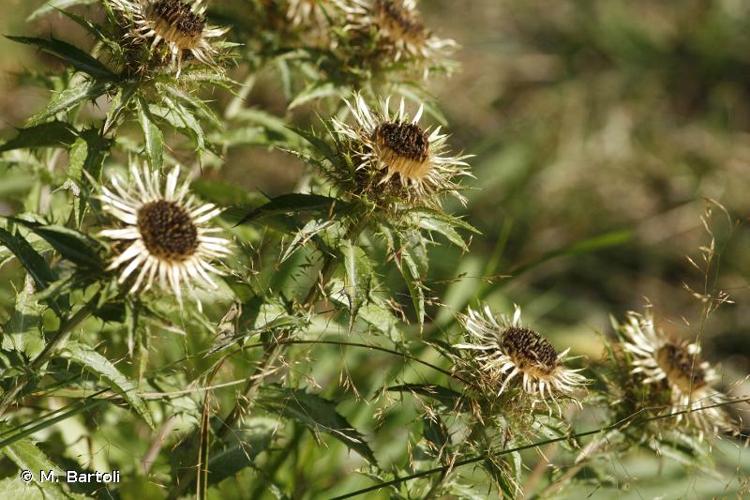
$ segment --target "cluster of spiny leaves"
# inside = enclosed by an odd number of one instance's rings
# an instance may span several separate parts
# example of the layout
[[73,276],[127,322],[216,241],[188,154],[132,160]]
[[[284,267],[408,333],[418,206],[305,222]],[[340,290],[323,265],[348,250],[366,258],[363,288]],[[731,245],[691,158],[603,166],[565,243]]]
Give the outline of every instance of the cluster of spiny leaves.
[[[540,404],[519,384],[498,388],[477,355],[463,348],[457,319],[428,323],[429,310],[440,306],[428,283],[431,249],[453,244],[465,251],[474,227],[444,209],[441,189],[412,196],[402,175],[363,169],[361,145],[337,128],[360,98],[376,109],[388,94],[404,96],[409,107],[417,109],[430,81],[453,68],[436,50],[452,46],[432,38],[409,0],[247,0],[211,5],[205,15],[196,11],[190,30],[174,35],[176,50],[142,35],[148,31],[122,5],[162,10],[167,20],[188,8],[178,0],[51,0],[31,17],[63,16],[81,27],[87,37],[83,47],[55,38],[11,37],[57,58],[61,69],[32,78],[52,92],[50,102],[1,147],[3,171],[22,169],[33,172],[38,182],[16,202],[17,213],[0,227],[1,259],[13,266],[15,300],[2,317],[1,383],[2,452],[17,468],[122,470],[121,496],[176,496],[215,489],[227,497],[256,498],[270,491],[281,498],[296,497],[302,489],[327,497],[373,483],[399,498],[448,495],[481,497],[491,488],[510,496],[519,495],[530,457],[521,452],[547,441],[578,455],[581,446],[557,400]],[[176,162],[186,171],[211,173],[191,182],[192,194],[223,209],[218,222],[232,241],[231,255],[222,261],[216,290],[197,290],[197,301],[178,302],[168,286],[137,291],[112,261],[125,252],[120,243],[101,236],[111,225],[105,193],[109,173],[123,173],[133,161],[166,176]],[[274,150],[305,163],[309,171],[294,192],[272,198],[214,178],[228,155],[250,147]],[[283,91],[286,111],[280,116],[248,104],[254,82],[268,77]],[[656,391],[653,399],[626,395],[610,415],[617,424],[646,406],[671,407],[664,391]],[[659,454],[672,447],[665,432],[659,427],[635,440],[626,428],[615,442],[627,450],[647,441]],[[397,10],[399,26],[368,25],[354,14],[366,7]],[[94,493],[100,485],[35,484],[47,494],[73,496]],[[345,462],[341,448],[356,454],[362,478],[338,483]],[[703,441],[685,438],[678,442],[687,458],[702,459]],[[620,390],[630,390],[630,364],[615,372]],[[227,33],[200,47],[195,40],[208,30]],[[425,112],[435,123],[444,121],[434,105],[426,101]],[[454,465],[481,464],[479,472],[453,473]],[[17,486],[15,474],[0,482],[7,491]],[[545,342],[533,331],[523,338],[535,345]],[[417,124],[390,123],[404,134]],[[593,388],[594,399],[607,391],[604,381]],[[300,470],[284,467],[291,454]],[[378,147],[376,133],[361,137]],[[463,165],[463,155],[445,160]],[[605,444],[585,457],[605,452]],[[457,187],[447,178],[445,192]]]

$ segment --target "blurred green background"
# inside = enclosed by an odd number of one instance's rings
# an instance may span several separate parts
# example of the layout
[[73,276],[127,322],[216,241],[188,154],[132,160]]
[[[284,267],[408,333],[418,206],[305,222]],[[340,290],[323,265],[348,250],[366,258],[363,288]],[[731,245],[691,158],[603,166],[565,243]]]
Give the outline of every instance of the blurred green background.
[[[428,84],[448,118],[453,147],[475,155],[468,207],[450,206],[482,231],[465,256],[449,248],[433,248],[432,290],[446,305],[429,311],[440,322],[483,289],[498,310],[518,302],[527,316],[558,346],[598,361],[602,353],[601,332],[609,332],[609,315],[619,316],[650,301],[666,329],[693,339],[697,333],[703,305],[689,290],[722,289],[736,302],[722,306],[710,319],[702,335],[705,357],[721,364],[725,390],[734,395],[749,394],[750,385],[741,379],[750,371],[750,287],[750,235],[746,224],[750,208],[750,2],[739,0],[518,0],[422,1],[426,22],[440,35],[456,39],[463,48],[456,54],[462,69],[450,79],[436,79]],[[48,93],[17,76],[22,69],[37,70],[56,63],[25,47],[0,38],[0,138],[6,138],[48,100]],[[231,154],[218,176],[254,190],[274,194],[292,191],[304,168],[282,152],[240,151]],[[650,461],[622,461],[611,472],[633,488],[629,495],[640,499],[665,494],[667,498],[720,496],[727,481],[697,476],[667,492]],[[69,40],[77,37],[56,14],[26,25],[24,18],[43,1],[1,0],[0,25],[3,34],[51,34]],[[715,235],[719,272],[708,279],[686,257],[702,264],[699,248],[712,240],[700,220],[708,206],[715,206],[709,224]],[[12,201],[32,183],[24,172],[8,172],[0,180],[0,214],[19,209]],[[546,255],[592,239],[604,248],[551,259],[503,287],[503,276]],[[728,476],[747,474],[750,460],[725,443],[714,449]],[[277,112],[281,109],[275,81],[262,81],[249,97],[250,104]],[[582,494],[616,495],[615,490],[590,486]],[[671,464],[660,472],[671,477],[682,477],[684,470]],[[726,207],[728,215],[707,199]]]

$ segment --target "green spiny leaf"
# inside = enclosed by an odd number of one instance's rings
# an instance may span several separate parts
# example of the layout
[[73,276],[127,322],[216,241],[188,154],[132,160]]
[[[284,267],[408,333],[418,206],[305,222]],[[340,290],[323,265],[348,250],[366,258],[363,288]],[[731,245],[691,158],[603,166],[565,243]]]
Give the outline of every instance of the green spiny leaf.
[[340,250],[343,256],[343,260],[345,272],[345,291],[349,300],[350,322],[351,327],[360,309],[368,300],[370,292],[373,275],[373,267],[366,253],[360,248],[355,246],[350,240],[344,241]]
[[38,223],[16,218],[8,218],[12,221],[28,228],[46,241],[64,258],[80,266],[100,271],[103,267],[103,262],[98,252],[101,248],[100,244],[91,238],[77,231],[62,226],[52,225],[43,225]]
[[37,46],[42,51],[58,57],[78,70],[86,73],[96,78],[104,80],[114,80],[117,76],[104,66],[101,62],[82,50],[66,42],[52,38],[46,39],[31,37],[11,36],[7,36],[8,39],[20,43]]
[[39,289],[44,289],[52,282],[57,280],[57,276],[50,268],[42,256],[19,234],[14,235],[4,229],[0,228],[0,242],[11,251],[26,269],[33,278],[36,284]]
[[139,122],[143,132],[146,145],[146,154],[150,161],[153,168],[161,170],[163,162],[163,151],[164,147],[163,142],[164,141],[162,132],[153,120],[148,105],[142,97],[139,97],[137,101],[138,103],[138,112]]
[[109,360],[88,346],[74,341],[69,341],[59,355],[82,366],[86,370],[104,379],[111,385],[112,389],[122,396],[130,405],[146,422],[153,429],[153,420],[150,412],[145,402],[138,393],[135,384],[121,373]]
[[259,392],[258,403],[268,411],[297,421],[308,427],[316,437],[322,432],[329,434],[366,459],[373,465],[378,465],[375,456],[361,433],[351,426],[344,417],[337,412],[335,403],[319,396],[299,389],[288,389],[275,384],[262,387]]
[[75,129],[70,125],[66,123],[58,121],[54,121],[19,130],[17,136],[0,146],[0,153],[7,151],[24,148],[57,147],[63,147],[71,145],[76,141],[77,133]]
[[339,205],[344,205],[344,203],[337,199],[319,195],[311,194],[292,193],[280,196],[272,199],[267,203],[249,213],[238,222],[237,225],[260,219],[264,217],[275,215],[295,215],[303,213],[309,213],[326,214],[332,211]]
[[88,82],[74,86],[59,93],[51,99],[45,110],[29,119],[29,123],[33,125],[39,124],[60,113],[71,111],[76,106],[84,101],[91,99],[95,99],[108,91],[109,85],[104,83]]

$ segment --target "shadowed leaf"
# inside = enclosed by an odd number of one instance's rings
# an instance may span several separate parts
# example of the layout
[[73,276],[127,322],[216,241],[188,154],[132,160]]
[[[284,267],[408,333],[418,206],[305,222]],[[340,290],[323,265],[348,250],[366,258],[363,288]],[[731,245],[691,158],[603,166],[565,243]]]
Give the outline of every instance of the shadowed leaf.
[[280,196],[271,200],[267,203],[249,213],[236,224],[238,225],[260,219],[264,217],[276,215],[295,215],[305,213],[315,213],[324,214],[333,211],[338,205],[343,203],[336,199],[324,196],[312,194],[304,194],[295,193]]
[[317,438],[321,432],[329,434],[366,459],[373,465],[378,465],[375,456],[361,433],[351,426],[344,417],[336,411],[336,403],[305,391],[297,389],[290,389],[275,385],[261,387],[258,400],[259,404],[268,411],[297,421],[308,427]]
[[10,218],[9,220],[28,228],[49,243],[64,258],[80,266],[98,270],[102,269],[103,262],[97,250],[101,249],[101,245],[94,240],[80,232],[62,226],[50,225],[45,225],[16,218]]
[[16,42],[35,46],[44,52],[58,57],[78,70],[86,73],[96,78],[107,80],[113,80],[117,76],[104,66],[101,62],[82,50],[66,42],[52,38],[50,39],[44,39],[32,37],[7,36],[8,39]]
[[53,147],[59,147],[68,146],[76,140],[77,134],[74,128],[66,123],[58,121],[55,121],[19,130],[17,136],[0,146],[0,153],[17,149],[26,148]]

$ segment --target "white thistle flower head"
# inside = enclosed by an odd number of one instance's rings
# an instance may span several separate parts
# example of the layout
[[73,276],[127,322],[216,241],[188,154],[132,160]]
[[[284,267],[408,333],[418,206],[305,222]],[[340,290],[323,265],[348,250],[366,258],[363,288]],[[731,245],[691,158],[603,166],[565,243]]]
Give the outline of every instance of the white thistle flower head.
[[559,396],[572,397],[575,390],[587,384],[587,379],[579,374],[580,370],[567,368],[564,364],[569,348],[559,354],[549,341],[538,333],[521,325],[521,309],[516,306],[512,317],[502,316],[498,319],[486,305],[482,311],[468,309],[468,314],[459,316],[469,342],[455,345],[456,348],[473,351],[481,372],[478,376],[497,389],[497,396],[501,395],[514,384],[520,384],[523,391],[530,396],[535,403],[542,402],[550,409],[549,400],[557,405],[558,413],[562,412],[557,401]]
[[218,51],[211,42],[226,33],[228,29],[207,25],[204,15],[207,6],[204,0],[197,0],[187,4],[181,0],[108,0],[115,9],[132,22],[132,28],[127,36],[131,39],[150,44],[152,50],[165,46],[171,58],[171,65],[176,68],[178,77],[187,54],[207,66],[216,67],[214,58]]
[[386,49],[392,53],[394,60],[398,61],[405,57],[418,58],[429,62],[449,54],[457,46],[453,40],[439,38],[431,33],[424,24],[417,8],[416,0],[336,0],[336,4],[345,14],[347,23],[346,30],[358,33],[375,33]]
[[150,289],[157,280],[162,289],[171,291],[182,305],[182,288],[184,284],[194,293],[194,285],[218,288],[210,274],[222,274],[211,262],[231,253],[229,240],[213,235],[223,230],[208,223],[222,211],[212,204],[199,204],[188,192],[189,185],[187,181],[178,186],[179,167],[175,166],[167,176],[163,184],[159,172],[131,164],[130,171],[131,181],[124,184],[115,177],[111,181],[111,189],[103,185],[99,196],[104,210],[120,222],[120,227],[103,230],[99,233],[104,237],[121,241],[123,250],[110,263],[108,270],[122,268],[118,279],[120,285],[130,278],[129,294]]
[[[333,119],[334,131],[351,146],[356,168],[368,180],[374,178],[376,186],[371,189],[382,196],[387,193],[402,201],[417,202],[439,208],[439,197],[444,194],[450,194],[463,203],[467,200],[459,192],[458,177],[470,176],[466,160],[469,156],[453,156],[447,153],[447,134],[442,134],[439,126],[434,129],[423,128],[419,123],[425,107],[421,104],[415,115],[410,117],[405,108],[405,103],[402,97],[397,113],[390,110],[390,96],[384,100],[380,112],[372,111],[361,94],[355,94],[353,103],[345,101],[356,122],[353,127],[337,119]],[[364,192],[369,186],[359,186]]]
[[706,431],[716,434],[723,430],[731,430],[733,426],[727,415],[720,408],[710,407],[726,400],[725,396],[711,387],[712,383],[718,380],[718,374],[708,363],[700,358],[701,349],[698,344],[671,338],[655,326],[652,312],[648,310],[644,315],[632,311],[628,312],[624,323],[615,325],[624,335],[623,349],[632,356],[631,373],[642,376],[641,382],[645,384],[666,384],[669,388],[674,411],[689,411],[676,417],[677,422],[686,421],[694,426],[699,432],[701,439]]

